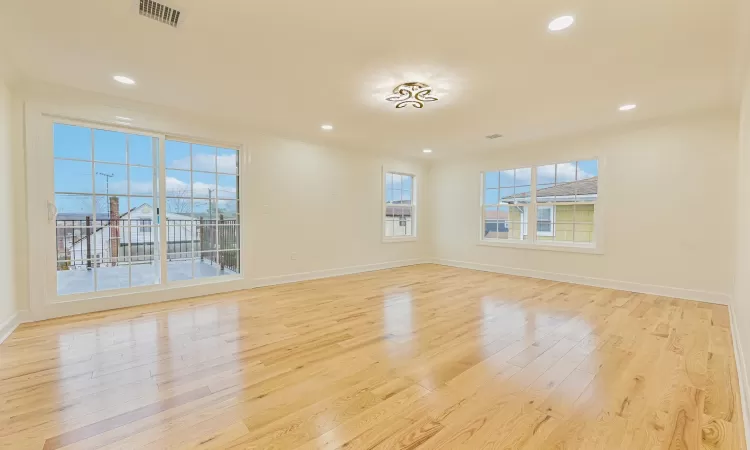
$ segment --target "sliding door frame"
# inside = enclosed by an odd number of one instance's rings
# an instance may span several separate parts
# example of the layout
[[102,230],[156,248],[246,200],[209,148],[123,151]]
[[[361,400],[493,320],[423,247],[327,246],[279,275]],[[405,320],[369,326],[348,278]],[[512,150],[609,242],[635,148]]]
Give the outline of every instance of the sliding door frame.
[[[28,320],[39,320],[67,315],[131,306],[232,291],[251,287],[247,270],[249,263],[247,244],[247,219],[240,220],[240,261],[241,273],[213,277],[169,282],[167,275],[168,234],[166,216],[166,186],[165,143],[168,138],[234,149],[238,151],[240,218],[247,217],[247,196],[242,194],[243,178],[247,175],[250,159],[242,144],[224,142],[220,139],[189,136],[180,133],[130,126],[112,119],[116,116],[106,114],[106,120],[99,114],[76,114],[76,108],[29,102],[25,104],[27,215],[29,239],[28,266],[30,311]],[[159,150],[158,184],[160,280],[159,284],[59,296],[57,292],[57,263],[54,214],[54,170],[53,123],[59,123],[147,136],[157,138]],[[118,111],[119,115],[129,115]]]

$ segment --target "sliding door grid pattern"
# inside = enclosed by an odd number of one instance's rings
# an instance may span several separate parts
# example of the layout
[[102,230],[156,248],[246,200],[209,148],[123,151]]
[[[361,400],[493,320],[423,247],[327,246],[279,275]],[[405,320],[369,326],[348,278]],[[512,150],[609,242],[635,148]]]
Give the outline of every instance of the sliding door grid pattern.
[[411,448],[477,449],[495,445],[516,449],[602,448],[609,449],[745,449],[738,385],[727,307],[642,294],[430,265],[415,266],[91,314],[23,325],[0,347],[0,446],[13,449],[174,448],[350,449]]
[[172,281],[240,273],[239,176],[237,150],[166,140],[164,183],[166,187],[166,214],[159,214],[161,197],[159,190],[162,179],[160,148],[160,138],[129,133],[56,123],[54,127],[54,167],[55,203],[58,213],[55,223],[57,263],[57,292],[62,295],[156,284],[161,283],[160,220],[165,217],[167,280]]

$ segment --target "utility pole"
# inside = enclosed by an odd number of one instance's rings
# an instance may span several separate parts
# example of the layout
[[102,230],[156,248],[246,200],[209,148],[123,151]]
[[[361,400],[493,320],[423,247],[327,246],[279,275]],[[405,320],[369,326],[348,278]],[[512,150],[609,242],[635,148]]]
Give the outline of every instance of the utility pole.
[[[109,179],[115,175],[113,173],[109,174],[102,172],[96,172],[97,175],[100,175],[106,177],[106,194],[108,197],[108,191],[109,191],[108,187],[109,183]],[[108,216],[111,215],[111,211],[109,209],[109,201],[108,204]]]

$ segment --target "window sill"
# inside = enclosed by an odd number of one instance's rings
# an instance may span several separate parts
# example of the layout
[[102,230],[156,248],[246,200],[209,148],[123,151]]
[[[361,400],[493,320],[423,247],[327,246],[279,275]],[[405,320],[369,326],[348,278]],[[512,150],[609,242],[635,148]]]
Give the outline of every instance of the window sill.
[[533,250],[552,251],[593,254],[604,254],[603,250],[594,245],[586,244],[545,243],[535,243],[520,241],[490,241],[480,240],[478,245],[482,246],[499,247],[513,248]]
[[382,240],[383,243],[394,243],[413,242],[417,241],[417,237],[415,236],[409,236],[407,237],[384,237]]

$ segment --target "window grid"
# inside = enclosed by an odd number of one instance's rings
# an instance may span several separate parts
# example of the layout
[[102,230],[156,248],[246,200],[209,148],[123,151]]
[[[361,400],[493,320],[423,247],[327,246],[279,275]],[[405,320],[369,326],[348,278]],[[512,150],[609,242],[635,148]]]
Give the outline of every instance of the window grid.
[[[182,224],[174,229],[180,231],[180,239],[187,235],[194,244],[185,248],[181,246],[168,249],[167,262],[192,260],[190,279],[203,278],[203,266],[196,266],[209,260],[209,265],[222,268],[215,276],[223,275],[225,268],[239,273],[240,224],[239,203],[239,153],[234,149],[227,149],[189,142],[167,139],[165,147],[166,157],[165,169],[167,178],[172,174],[182,174],[188,178],[187,191],[166,193],[167,213],[186,214],[190,217],[189,223]],[[171,160],[168,144],[187,145],[188,168]],[[219,151],[234,152],[234,172],[227,170],[221,170],[219,163]],[[221,185],[219,181],[221,176],[235,178],[235,189],[220,196]],[[211,149],[210,154],[214,170],[207,170],[203,167],[196,167],[195,163],[196,157],[208,155],[207,149]],[[222,203],[232,205],[234,210],[234,219],[225,219],[221,209]],[[177,281],[173,276],[168,269],[168,280]],[[200,184],[207,184],[206,188],[196,189]],[[196,152],[196,147],[200,148],[201,152]],[[236,251],[236,255],[227,253]]]
[[384,237],[390,239],[408,238],[416,236],[415,215],[416,208],[415,195],[416,188],[415,183],[415,175],[396,172],[386,172],[384,177],[385,179],[384,188],[385,202],[383,214],[384,226]]
[[[70,161],[82,163],[90,167],[90,183],[86,189],[58,189],[58,175],[63,184],[65,174],[56,172],[55,192],[56,206],[61,201],[77,197],[84,202],[81,214],[85,215],[86,220],[74,219],[55,220],[56,246],[56,265],[59,278],[61,270],[67,271],[82,266],[92,271],[92,289],[80,289],[73,292],[62,292],[62,294],[78,293],[131,287],[133,279],[132,272],[132,251],[130,239],[124,249],[122,245],[123,231],[128,233],[131,228],[130,218],[123,219],[122,215],[130,211],[131,191],[131,167],[151,169],[152,196],[141,196],[152,199],[156,191],[154,174],[156,153],[153,137],[124,132],[116,132],[87,127],[55,123],[55,131],[61,133],[66,129],[75,128],[89,134],[88,142],[89,158],[73,158],[58,154],[56,147],[53,157],[55,161]],[[151,166],[143,164],[131,164],[131,141],[136,138],[141,138],[150,144]],[[124,190],[110,192],[108,179],[115,176],[97,168],[105,170],[109,166],[121,167],[125,170],[124,179],[115,181],[126,185]],[[127,268],[127,280],[117,280],[115,287],[103,283],[102,271],[113,270],[124,264]],[[113,135],[122,136],[124,147],[117,149],[118,145],[102,143],[100,148],[97,144],[96,133],[105,133]],[[106,149],[124,152],[124,161],[109,161],[99,156],[99,152],[103,153]],[[118,211],[109,211],[115,198]],[[111,256],[114,249],[112,241],[117,248],[117,256]],[[122,198],[125,202],[124,212],[120,202]],[[105,177],[106,181],[97,180],[99,176]],[[158,282],[158,276],[154,276],[154,282]],[[99,213],[100,208],[106,212]],[[102,198],[105,204],[99,203]],[[110,255],[105,254],[108,248]],[[121,256],[120,251],[126,252]]]
[[[572,162],[534,166],[530,168],[511,169],[482,173],[482,233],[480,238],[484,241],[512,241],[531,240],[535,243],[555,242],[576,245],[591,245],[595,243],[595,206],[598,195],[598,160],[582,160]],[[528,223],[535,222],[533,237],[529,232]],[[534,180],[526,175],[533,170]],[[500,224],[503,220],[507,225],[504,229]]]

